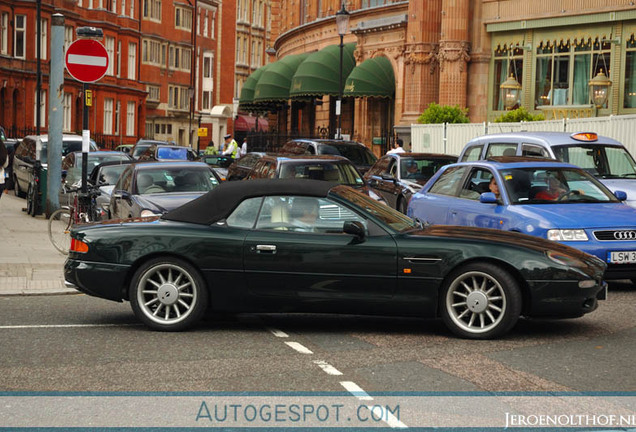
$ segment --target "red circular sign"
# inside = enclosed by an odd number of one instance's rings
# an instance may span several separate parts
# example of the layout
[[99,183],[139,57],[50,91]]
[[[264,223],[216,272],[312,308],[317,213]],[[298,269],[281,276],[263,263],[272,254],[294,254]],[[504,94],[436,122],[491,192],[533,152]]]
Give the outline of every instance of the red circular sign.
[[67,50],[65,58],[66,68],[72,77],[81,82],[88,83],[98,81],[104,76],[108,68],[109,60],[108,54],[105,48],[100,42],[90,39],[78,39],[73,42]]

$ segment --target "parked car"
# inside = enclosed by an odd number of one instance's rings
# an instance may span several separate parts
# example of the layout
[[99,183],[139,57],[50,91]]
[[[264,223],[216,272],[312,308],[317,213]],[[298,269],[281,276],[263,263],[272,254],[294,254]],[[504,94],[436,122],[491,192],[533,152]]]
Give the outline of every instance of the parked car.
[[262,179],[305,179],[329,181],[350,186],[357,189],[375,199],[384,202],[382,197],[369,188],[361,175],[351,161],[343,157],[334,155],[317,155],[295,156],[265,155],[258,160],[245,180]]
[[241,180],[245,178],[250,172],[256,163],[260,159],[267,154],[264,152],[248,152],[247,154],[239,159],[235,160],[228,168],[227,173],[227,181]]
[[129,154],[131,153],[134,146],[134,144],[121,144],[123,145],[118,145],[115,149],[115,151],[118,151]]
[[194,161],[199,159],[197,153],[189,147],[174,145],[153,143],[144,150],[136,159],[140,161],[177,161],[181,160],[186,161]]
[[[517,158],[493,157],[492,160],[461,163],[445,166],[411,199],[407,214],[430,224],[454,225],[490,228],[523,233],[562,243],[596,256],[609,264],[605,279],[631,279],[636,282],[636,209],[624,204],[625,193],[620,191],[612,192],[592,175],[573,165],[546,159],[531,161],[527,158]],[[488,190],[492,176],[497,181],[500,198]]]
[[627,193],[627,204],[636,207],[636,163],[624,145],[613,139],[590,132],[579,133],[545,132],[521,132],[517,133],[494,134],[478,137],[468,142],[459,156],[459,161],[463,162],[489,158],[491,156],[530,156],[547,157],[576,165],[595,176],[612,191],[621,190]]
[[283,145],[279,152],[280,154],[295,155],[340,155],[350,160],[363,175],[368,170],[377,160],[377,158],[370,149],[363,144],[355,141],[348,141],[332,139],[295,139],[289,141]]
[[[31,135],[26,137],[16,146],[13,163],[13,171],[15,191],[16,195],[24,198],[33,179],[33,168],[36,160],[39,160],[43,168],[47,168],[48,142],[48,135]],[[68,135],[64,134],[62,141],[62,158],[69,153],[82,150],[82,137],[78,135]],[[90,151],[98,151],[99,149],[95,142],[90,140]]]
[[213,168],[213,169],[218,175],[222,181],[227,180],[228,168],[236,161],[231,156],[215,155],[207,155],[203,154],[205,155],[200,156],[200,160],[206,163]]
[[218,186],[220,180],[214,172],[207,164],[200,162],[182,161],[178,162],[136,162],[126,167],[117,182],[111,194],[109,206],[109,217],[119,219],[160,215],[189,201],[195,199]]
[[[461,337],[480,339],[499,337],[513,328],[519,317],[577,317],[594,310],[607,285],[601,279],[606,264],[599,259],[573,248],[535,237],[480,228],[434,226],[423,228],[410,218],[346,186],[319,181],[261,180],[223,183],[209,193],[160,217],[122,223],[72,227],[73,242],[63,270],[68,284],[89,295],[120,302],[129,301],[138,319],[155,330],[180,331],[195,325],[205,313],[274,312],[310,312],[423,317],[441,317],[450,330]],[[295,206],[319,208],[313,231],[296,230]]]
[[132,148],[130,151],[130,154],[135,160],[138,159],[141,154],[152,145],[155,144],[171,145],[170,142],[158,140],[140,139]]
[[[75,192],[67,193],[65,189],[76,189],[81,187],[82,175],[82,167],[83,153],[81,151],[69,153],[62,161],[62,180],[66,188],[61,188],[59,198],[60,205],[67,205],[71,203],[74,198]],[[104,162],[112,162],[119,163],[133,161],[129,155],[122,152],[112,151],[87,152],[87,182],[91,182],[90,178],[95,167]],[[102,197],[99,201],[103,201]]]
[[421,153],[392,153],[381,157],[367,172],[364,176],[370,188],[385,199],[388,205],[404,213],[413,194],[420,190],[423,186],[441,166],[457,162],[457,157],[449,155]]

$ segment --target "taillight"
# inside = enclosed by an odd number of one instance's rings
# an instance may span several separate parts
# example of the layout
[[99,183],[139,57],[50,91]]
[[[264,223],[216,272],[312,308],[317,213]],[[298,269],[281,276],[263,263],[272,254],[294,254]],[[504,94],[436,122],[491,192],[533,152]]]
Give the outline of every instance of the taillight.
[[88,245],[85,243],[81,241],[74,238],[72,238],[71,241],[70,251],[73,252],[84,253],[88,252]]

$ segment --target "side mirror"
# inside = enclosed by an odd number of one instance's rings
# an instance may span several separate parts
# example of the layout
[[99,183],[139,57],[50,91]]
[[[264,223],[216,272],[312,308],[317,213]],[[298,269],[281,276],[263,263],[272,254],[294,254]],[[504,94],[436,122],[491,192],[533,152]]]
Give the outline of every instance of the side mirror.
[[357,221],[345,221],[343,227],[343,232],[347,234],[353,235],[356,239],[362,241],[366,236],[366,230],[364,226],[361,222]]
[[388,174],[384,173],[380,175],[383,180],[391,181],[395,181],[396,179],[392,176]]
[[627,193],[623,191],[619,190],[615,190],[614,193],[615,197],[620,201],[626,201],[627,199]]
[[491,192],[485,192],[480,195],[479,201],[482,203],[486,203],[490,204],[494,203],[497,204],[498,200],[495,194]]

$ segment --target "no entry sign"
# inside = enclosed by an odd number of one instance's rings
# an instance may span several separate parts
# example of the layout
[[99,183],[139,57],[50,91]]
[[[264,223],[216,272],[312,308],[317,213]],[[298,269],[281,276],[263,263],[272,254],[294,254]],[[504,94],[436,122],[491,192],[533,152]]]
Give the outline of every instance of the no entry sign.
[[100,42],[90,39],[78,39],[73,42],[67,50],[65,60],[67,70],[72,77],[81,82],[88,83],[97,81],[104,76],[108,68],[109,61],[108,54],[104,46]]

